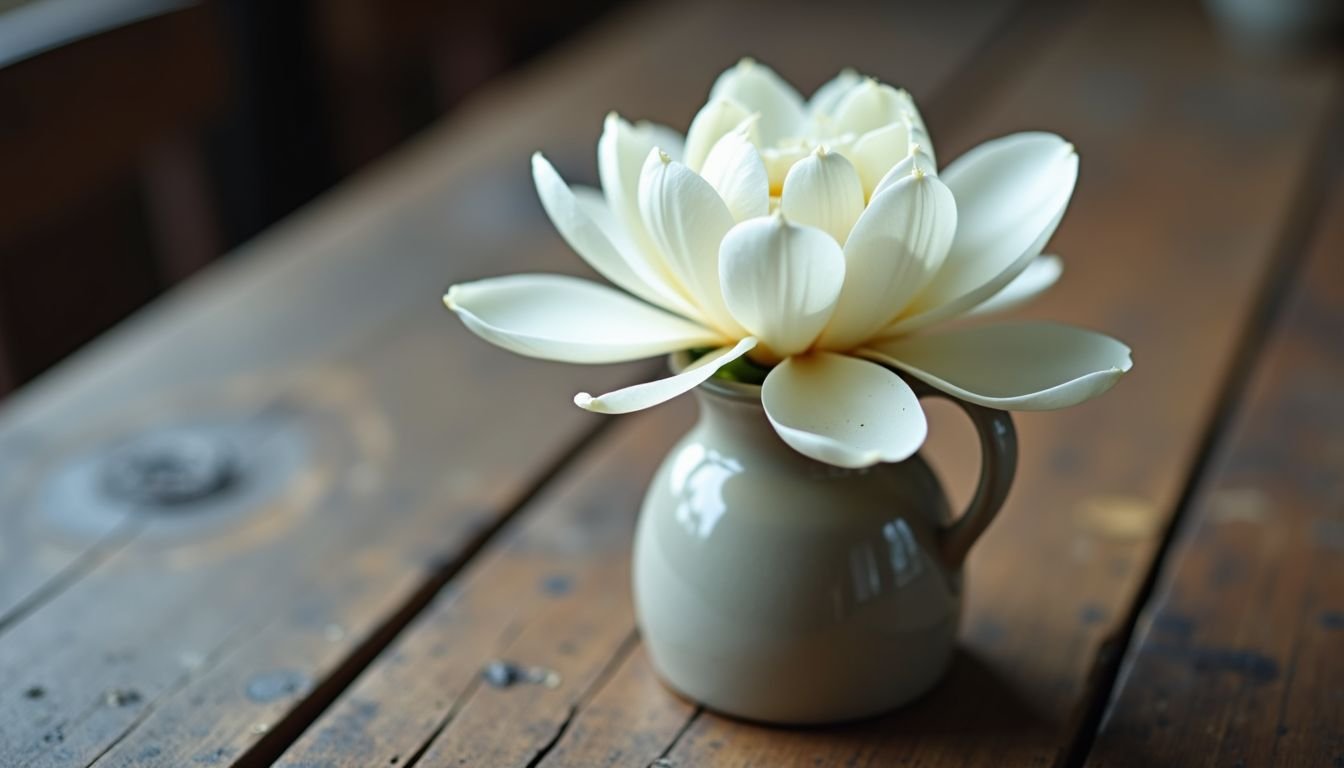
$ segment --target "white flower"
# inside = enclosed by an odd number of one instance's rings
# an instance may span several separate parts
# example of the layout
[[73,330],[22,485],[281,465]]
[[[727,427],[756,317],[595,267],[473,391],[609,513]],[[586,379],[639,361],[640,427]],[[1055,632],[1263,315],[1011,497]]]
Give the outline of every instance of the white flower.
[[1129,348],[1107,336],[1059,324],[1016,322],[928,332],[933,323],[1015,306],[1046,289],[1060,276],[1060,260],[1040,253],[1062,218],[1076,181],[1078,158],[1071,145],[1050,133],[1022,133],[986,142],[938,172],[924,123],[907,93],[845,71],[806,102],[769,68],[747,59],[721,76],[684,140],[670,129],[609,115],[597,149],[602,190],[567,186],[541,154],[533,156],[533,173],[543,206],[565,241],[599,273],[631,295],[579,279],[553,275],[515,275],[452,286],[445,300],[473,332],[502,347],[533,357],[583,363],[625,361],[693,348],[715,348],[679,374],[594,397],[581,392],[574,401],[588,410],[615,414],[650,407],[690,390],[742,356],[771,367],[760,392],[767,416],[782,439],[804,455],[846,468],[903,460],[920,448],[926,433],[925,417],[910,387],[888,365],[963,400],[999,409],[1040,410],[1071,406],[1106,391],[1131,367]]

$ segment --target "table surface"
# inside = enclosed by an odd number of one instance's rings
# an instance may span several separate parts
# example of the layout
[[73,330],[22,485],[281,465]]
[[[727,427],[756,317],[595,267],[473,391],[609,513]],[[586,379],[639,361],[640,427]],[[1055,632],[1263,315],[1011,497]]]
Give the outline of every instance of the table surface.
[[[917,16],[886,6],[793,7],[704,2],[635,6],[476,97],[468,107],[103,337],[6,403],[0,422],[0,765],[439,766],[1344,765],[1344,220],[1340,148],[1341,67],[1334,56],[1270,63],[1229,48],[1194,3],[925,3]],[[944,162],[982,140],[1024,128],[1054,129],[1079,146],[1083,168],[1071,208],[1051,247],[1067,261],[1061,285],[1020,314],[1104,329],[1133,346],[1137,368],[1107,396],[1069,411],[1020,415],[1021,468],[1008,505],[970,557],[960,647],[947,681],[924,699],[889,716],[833,728],[773,729],[725,719],[669,694],[653,677],[634,625],[627,581],[634,512],[653,467],[694,416],[688,401],[617,419],[574,409],[569,396],[637,381],[662,363],[584,368],[519,359],[474,339],[438,303],[447,283],[521,270],[584,273],[547,222],[529,185],[528,154],[542,147],[569,179],[594,181],[594,141],[608,109],[684,127],[717,71],[750,52],[810,90],[846,64],[909,88],[920,101]],[[132,501],[143,487],[115,483],[117,463],[168,451],[231,490],[151,514]],[[928,453],[948,486],[963,499],[974,477],[969,426],[934,407]],[[494,659],[548,668],[560,684],[489,686],[481,672]]]

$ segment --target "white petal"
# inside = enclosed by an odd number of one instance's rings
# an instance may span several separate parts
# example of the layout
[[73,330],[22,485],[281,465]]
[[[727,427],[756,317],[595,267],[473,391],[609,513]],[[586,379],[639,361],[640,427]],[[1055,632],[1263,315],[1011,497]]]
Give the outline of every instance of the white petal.
[[1064,325],[1036,322],[1016,322],[960,329],[881,342],[871,345],[863,354],[888,363],[960,399],[993,408],[1012,410],[1049,410],[1077,404],[1107,391],[1132,365],[1129,348],[1117,340],[1098,333]]
[[906,93],[870,78],[849,91],[836,107],[833,114],[835,126],[840,132],[849,132],[862,135],[891,124],[901,122],[911,103]]
[[727,311],[719,283],[718,257],[721,240],[735,222],[731,213],[712,186],[699,175],[655,149],[649,153],[640,179],[639,198],[640,214],[649,235],[673,273],[710,322],[726,335],[737,338],[747,335]]
[[864,82],[864,78],[853,69],[845,68],[836,77],[819,87],[813,94],[808,103],[808,109],[814,115],[832,115],[835,109],[850,90]]
[[[645,300],[688,317],[697,317],[698,311],[665,282],[642,258],[633,246],[627,244],[623,251],[614,241],[629,243],[624,233],[615,236],[606,228],[612,226],[615,218],[609,207],[600,197],[593,199],[594,191],[588,189],[586,199],[582,198],[567,186],[552,166],[540,153],[535,153],[532,161],[534,181],[544,209],[563,238],[593,269],[616,285]],[[593,213],[599,214],[603,221],[594,218]]]
[[699,346],[723,344],[724,336],[638,301],[618,291],[582,279],[558,275],[519,274],[451,286],[443,301],[474,333],[496,345],[529,357],[578,363],[609,363],[638,359]]
[[770,193],[769,182],[765,166],[758,151],[748,137],[756,119],[754,115],[737,128],[724,135],[711,150],[700,173],[720,195],[736,221],[768,214]]
[[699,172],[714,145],[726,134],[738,126],[751,115],[749,110],[732,100],[723,98],[710,100],[696,115],[691,123],[686,137],[684,162],[691,169]]
[[870,195],[870,200],[883,192],[896,182],[909,176],[917,170],[928,175],[936,175],[934,163],[924,150],[923,145],[911,144],[907,156],[890,169],[881,179]]
[[940,176],[956,197],[959,219],[957,234],[942,269],[926,289],[914,300],[905,317],[892,326],[892,333],[903,333],[964,312],[989,298],[1017,277],[1044,247],[1063,216],[1077,178],[1078,158],[1072,146],[1057,136],[1044,133],[1023,133],[984,143],[950,165]]
[[747,337],[730,348],[723,348],[702,357],[682,372],[667,378],[631,386],[596,397],[583,392],[576,395],[573,402],[580,407],[597,413],[614,414],[626,413],[652,407],[687,392],[712,377],[719,369],[744,355],[756,345],[756,339]]
[[830,317],[844,280],[844,255],[835,240],[819,229],[793,224],[778,216],[748,220],[736,225],[723,240],[719,261],[724,297],[734,317],[776,355],[782,357],[805,351],[816,338]]
[[762,386],[762,404],[775,430],[787,444],[810,458],[837,466],[855,468],[908,459],[922,444],[928,431],[922,408],[910,387],[898,375],[875,363],[832,353],[819,352],[786,360],[769,372]]
[[967,316],[975,316],[1006,311],[1024,304],[1042,293],[1053,285],[1062,274],[1062,260],[1056,255],[1042,255],[1033,260],[1029,266],[1016,278],[996,294],[967,312]]
[[[601,186],[611,208],[627,234],[638,250],[647,254],[656,251],[639,215],[638,200],[639,179],[645,159],[655,146],[672,157],[681,144],[674,131],[644,121],[633,125],[612,111],[605,119],[603,132],[598,143],[598,163]],[[654,262],[655,270],[665,270],[662,265]],[[660,142],[667,142],[677,146],[663,147]]]
[[713,86],[710,95],[712,99],[731,99],[750,111],[761,114],[760,139],[766,145],[774,144],[784,138],[798,135],[806,125],[806,113],[803,101],[797,91],[770,68],[750,59],[744,59],[735,66],[722,73]]
[[859,137],[847,151],[858,170],[866,200],[872,196],[879,184],[890,171],[910,154],[910,145],[908,139],[908,127],[902,122],[895,122],[866,133]]
[[859,175],[850,161],[840,154],[819,148],[793,165],[785,178],[779,207],[786,218],[793,222],[817,227],[828,233],[840,244],[844,245],[855,222],[863,212],[865,197]]
[[946,256],[956,230],[957,210],[952,194],[937,177],[917,172],[895,183],[874,198],[859,220],[845,245],[846,273],[845,285],[833,316],[819,342],[824,348],[844,350],[865,341],[888,324],[937,271]]

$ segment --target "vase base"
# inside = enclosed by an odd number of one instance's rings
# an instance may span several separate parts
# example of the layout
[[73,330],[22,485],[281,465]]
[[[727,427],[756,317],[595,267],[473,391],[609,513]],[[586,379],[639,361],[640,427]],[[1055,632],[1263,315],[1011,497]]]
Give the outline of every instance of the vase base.
[[686,657],[667,659],[665,654],[649,647],[653,670],[663,685],[680,698],[718,714],[736,719],[769,726],[811,726],[837,724],[876,717],[908,705],[930,692],[947,673],[953,657],[952,643],[929,644],[929,653],[895,673],[890,667],[875,671],[863,681],[849,680],[844,682],[801,674],[766,673],[756,665],[712,663]]

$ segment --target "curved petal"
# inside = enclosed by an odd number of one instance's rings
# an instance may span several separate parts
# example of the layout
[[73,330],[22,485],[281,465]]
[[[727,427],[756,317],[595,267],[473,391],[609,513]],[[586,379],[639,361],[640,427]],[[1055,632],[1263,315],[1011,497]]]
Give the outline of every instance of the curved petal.
[[841,245],[845,243],[855,223],[864,211],[865,196],[859,174],[849,160],[839,153],[829,152],[822,146],[794,164],[785,178],[780,201],[780,210],[790,221],[816,227],[828,233]]
[[1050,410],[1078,404],[1108,390],[1132,365],[1129,347],[1103,334],[1058,324],[1037,322],[1016,322],[960,329],[874,343],[863,351],[862,355],[886,362],[958,398],[992,408],[1011,410]]
[[881,127],[860,136],[847,151],[859,172],[866,200],[875,194],[879,184],[891,170],[910,155],[909,130],[904,122],[896,122]]
[[812,95],[807,104],[808,109],[814,116],[821,115],[829,116],[833,115],[835,109],[851,89],[864,82],[864,78],[851,68],[844,68],[835,77],[818,88]]
[[[614,284],[647,301],[687,317],[697,317],[698,311],[655,273],[632,246],[618,247],[615,242],[628,242],[628,238],[622,233],[615,236],[605,228],[613,225],[615,217],[602,199],[593,199],[591,190],[585,191],[586,197],[581,197],[565,183],[549,162],[539,153],[534,153],[532,160],[534,181],[543,207],[563,239],[596,271]],[[605,221],[596,220],[592,214],[600,214]]]
[[686,136],[684,162],[692,170],[699,172],[713,147],[723,136],[739,126],[750,117],[751,112],[737,102],[724,98],[717,98],[709,101],[695,116],[690,125]]
[[930,175],[937,175],[933,160],[924,150],[923,146],[919,144],[910,144],[905,157],[889,169],[873,190],[870,196],[870,200],[875,198],[895,183],[917,171]]
[[901,122],[908,111],[908,105],[912,103],[905,92],[870,78],[848,91],[835,108],[833,115],[835,127],[840,131],[862,135],[894,123]]
[[795,89],[770,68],[749,58],[744,58],[735,66],[722,73],[712,87],[710,97],[716,99],[731,99],[750,111],[761,114],[760,137],[764,144],[771,145],[785,138],[798,135],[806,125],[806,112],[802,98]]
[[586,393],[578,393],[574,399],[575,404],[589,411],[607,414],[626,413],[652,407],[687,392],[710,378],[721,368],[742,356],[755,347],[757,340],[752,337],[746,337],[730,348],[722,348],[702,357],[682,372],[667,378],[631,386],[596,397]]
[[719,261],[724,297],[735,318],[777,356],[782,357],[801,352],[809,347],[829,320],[844,281],[844,255],[835,240],[819,229],[790,223],[777,216],[753,219],[734,226],[723,240]]
[[746,335],[726,308],[719,282],[718,256],[721,241],[735,222],[731,213],[717,192],[707,181],[684,165],[655,149],[650,152],[640,177],[639,206],[643,223],[672,272],[712,324],[728,336],[739,338]]
[[748,137],[757,118],[753,116],[718,140],[711,150],[700,173],[719,194],[736,221],[766,215],[769,209],[770,188],[766,168],[759,153]]
[[938,178],[916,171],[876,196],[860,218],[845,246],[846,273],[845,284],[833,316],[819,342],[824,348],[845,350],[865,341],[888,324],[937,271],[946,256],[956,230],[957,210],[952,194]]
[[558,275],[521,274],[453,285],[444,297],[445,306],[457,313],[472,332],[496,345],[526,356],[577,363],[604,363],[628,361],[699,346],[723,344],[724,336],[671,314],[645,304],[615,290],[582,279]]
[[976,316],[1010,310],[1035,298],[1053,285],[1061,276],[1063,267],[1061,258],[1054,255],[1042,255],[1033,260],[1029,266],[1015,279],[992,297],[965,313],[969,316]]
[[956,197],[959,214],[958,230],[946,262],[929,286],[912,303],[905,317],[892,326],[891,333],[904,333],[962,313],[992,296],[1018,276],[1041,251],[1064,214],[1077,177],[1078,159],[1073,146],[1054,134],[1024,132],[982,144],[951,164],[940,176]]
[[927,424],[921,406],[909,385],[893,372],[873,362],[831,353],[820,352],[788,359],[769,372],[762,386],[762,404],[775,430],[786,443],[809,458],[837,466],[855,468],[907,459],[922,445],[927,433]]
[[[613,112],[608,114],[604,122],[604,129],[598,143],[598,168],[602,189],[612,210],[638,251],[644,254],[654,254],[656,251],[639,214],[638,196],[639,180],[645,159],[653,149],[658,148],[673,158],[681,143],[674,131],[648,122],[631,124]],[[652,267],[667,277],[666,266],[651,260]],[[675,143],[673,147],[663,146],[659,142]]]

